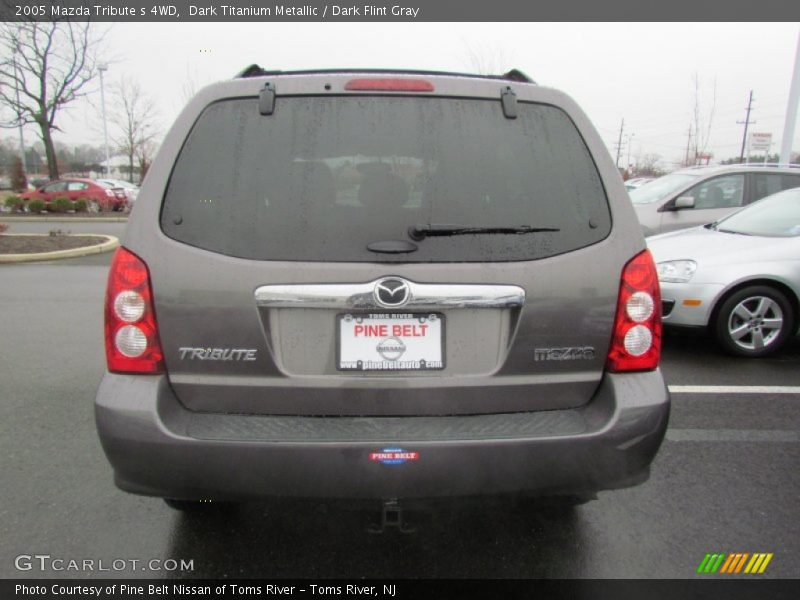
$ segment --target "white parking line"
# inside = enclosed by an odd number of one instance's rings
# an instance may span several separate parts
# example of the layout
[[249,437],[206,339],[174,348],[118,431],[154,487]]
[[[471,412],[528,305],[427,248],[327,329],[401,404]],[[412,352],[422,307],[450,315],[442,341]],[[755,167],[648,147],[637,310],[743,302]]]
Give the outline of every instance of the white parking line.
[[718,393],[733,394],[800,394],[800,386],[725,386],[703,385],[671,385],[667,387],[671,393],[699,394],[714,394]]

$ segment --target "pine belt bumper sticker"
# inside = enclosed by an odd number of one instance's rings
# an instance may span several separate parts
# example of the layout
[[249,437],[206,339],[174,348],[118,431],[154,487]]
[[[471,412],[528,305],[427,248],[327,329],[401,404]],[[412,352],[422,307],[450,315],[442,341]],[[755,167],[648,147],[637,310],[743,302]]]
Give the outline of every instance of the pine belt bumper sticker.
[[385,448],[377,452],[370,452],[370,460],[376,462],[386,465],[400,465],[410,461],[415,461],[419,459],[419,453],[415,452],[407,451],[401,448]]

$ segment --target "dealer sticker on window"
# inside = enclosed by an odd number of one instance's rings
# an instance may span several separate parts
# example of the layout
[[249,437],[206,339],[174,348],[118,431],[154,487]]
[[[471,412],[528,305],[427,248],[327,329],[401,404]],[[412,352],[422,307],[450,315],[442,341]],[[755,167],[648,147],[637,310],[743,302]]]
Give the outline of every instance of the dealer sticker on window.
[[337,369],[342,370],[365,371],[414,370],[430,370],[443,369],[444,317],[439,313],[423,314],[372,313],[368,314],[338,314],[338,348]]

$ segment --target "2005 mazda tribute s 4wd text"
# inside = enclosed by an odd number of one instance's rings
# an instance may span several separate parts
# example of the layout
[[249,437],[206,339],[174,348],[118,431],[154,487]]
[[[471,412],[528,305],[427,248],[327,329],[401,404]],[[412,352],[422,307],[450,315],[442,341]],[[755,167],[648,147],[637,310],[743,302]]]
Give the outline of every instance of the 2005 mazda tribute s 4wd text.
[[173,507],[187,508],[202,500],[235,501],[276,496],[395,499],[511,494],[589,499],[597,492],[645,482],[668,423],[669,397],[660,371],[661,305],[656,270],[621,179],[597,132],[574,102],[561,92],[538,86],[517,70],[501,76],[375,71],[268,72],[254,65],[233,80],[206,87],[189,103],[168,134],[141,189],[123,245],[112,260],[105,303],[107,370],[96,396],[96,417],[100,438],[121,490],[166,498]]

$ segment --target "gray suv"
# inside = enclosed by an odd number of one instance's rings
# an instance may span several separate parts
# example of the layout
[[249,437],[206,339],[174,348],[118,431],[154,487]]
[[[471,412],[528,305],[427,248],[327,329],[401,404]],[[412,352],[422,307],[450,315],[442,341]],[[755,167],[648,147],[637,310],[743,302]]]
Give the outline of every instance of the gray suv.
[[628,192],[646,236],[712,223],[757,200],[780,191],[800,186],[800,165],[751,165],[738,165],[692,167],[675,171]]
[[587,499],[598,491],[643,483],[668,426],[669,398],[660,370],[661,307],[656,270],[618,173],[602,141],[584,113],[563,93],[536,85],[517,70],[503,76],[377,71],[269,72],[253,65],[237,78],[205,88],[187,106],[169,132],[142,187],[123,242],[110,268],[105,307],[107,370],[96,396],[96,419],[101,440],[121,490],[164,498],[180,509],[205,501],[235,501],[275,496],[396,499],[518,493]]

